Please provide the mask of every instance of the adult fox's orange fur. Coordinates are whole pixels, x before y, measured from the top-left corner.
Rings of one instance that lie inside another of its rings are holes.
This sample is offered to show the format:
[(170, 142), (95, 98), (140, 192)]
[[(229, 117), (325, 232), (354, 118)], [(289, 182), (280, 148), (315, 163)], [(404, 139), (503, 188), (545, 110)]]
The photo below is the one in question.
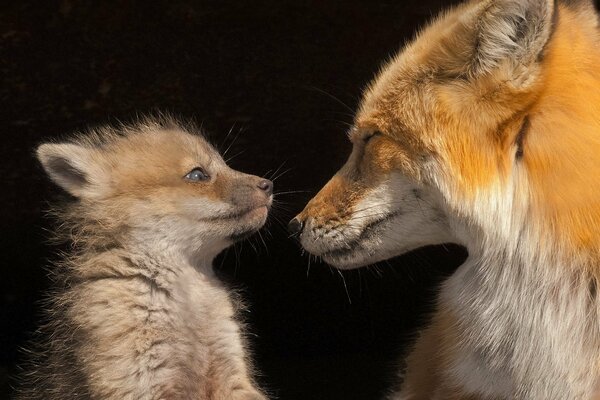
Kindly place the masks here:
[(382, 69), (365, 93), (350, 133), (354, 151), (345, 165), (290, 224), (306, 249), (340, 268), (355, 268), (394, 256), (420, 246), (451, 241), (465, 245), (470, 253), (468, 259), (442, 286), (430, 325), (421, 333), (410, 356), (401, 391), (391, 395), (391, 399), (591, 399), (598, 395), (600, 374), (600, 38), (597, 15), (591, 1), (515, 0), (470, 1), (440, 16)]

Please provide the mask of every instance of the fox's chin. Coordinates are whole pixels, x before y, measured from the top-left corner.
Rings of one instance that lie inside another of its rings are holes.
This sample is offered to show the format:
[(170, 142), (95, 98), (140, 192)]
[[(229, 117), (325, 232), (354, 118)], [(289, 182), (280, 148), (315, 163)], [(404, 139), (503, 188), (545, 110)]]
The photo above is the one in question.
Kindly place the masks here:
[(355, 241), (346, 242), (343, 247), (325, 251), (320, 254), (321, 258), (327, 263), (336, 268), (341, 269), (353, 269), (367, 266), (393, 257), (388, 250), (382, 241), (382, 237), (389, 226), (398, 213), (390, 213), (390, 214), (366, 226)]
[(352, 253), (341, 255), (334, 255), (326, 254), (322, 256), (322, 259), (328, 264), (336, 268), (341, 270), (350, 269), (354, 269), (368, 266), (373, 263), (361, 257), (357, 257)]
[(229, 237), (229, 241), (236, 242), (249, 238), (261, 229), (266, 222), (268, 216), (269, 208), (268, 206), (261, 206), (249, 211), (241, 216), (236, 222), (236, 227), (233, 233)]
[(362, 244), (357, 244), (356, 246), (350, 249), (336, 250), (325, 253), (321, 255), (322, 259), (328, 264), (338, 269), (346, 270), (359, 268), (368, 266), (387, 259), (391, 258), (377, 251), (377, 249), (370, 249), (366, 246)]

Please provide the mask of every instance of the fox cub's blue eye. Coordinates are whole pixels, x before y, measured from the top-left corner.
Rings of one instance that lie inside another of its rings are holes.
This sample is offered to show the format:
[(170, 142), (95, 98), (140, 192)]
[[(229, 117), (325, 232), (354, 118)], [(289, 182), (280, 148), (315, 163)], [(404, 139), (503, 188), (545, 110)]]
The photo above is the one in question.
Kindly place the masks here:
[(210, 178), (208, 174), (201, 168), (197, 167), (193, 169), (187, 174), (183, 177), (187, 180), (195, 182), (204, 181), (208, 180)]

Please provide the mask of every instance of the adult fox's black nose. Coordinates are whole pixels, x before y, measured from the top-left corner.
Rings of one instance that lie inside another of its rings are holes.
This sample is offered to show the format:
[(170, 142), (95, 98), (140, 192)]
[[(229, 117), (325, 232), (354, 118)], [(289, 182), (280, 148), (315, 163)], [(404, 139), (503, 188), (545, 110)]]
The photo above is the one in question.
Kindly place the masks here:
[(269, 180), (265, 179), (264, 179), (260, 181), (259, 182), (257, 186), (257, 187), (262, 190), (268, 195), (271, 195), (273, 192), (273, 182)]
[(298, 218), (293, 218), (288, 224), (288, 230), (290, 234), (295, 235), (301, 233), (304, 225)]

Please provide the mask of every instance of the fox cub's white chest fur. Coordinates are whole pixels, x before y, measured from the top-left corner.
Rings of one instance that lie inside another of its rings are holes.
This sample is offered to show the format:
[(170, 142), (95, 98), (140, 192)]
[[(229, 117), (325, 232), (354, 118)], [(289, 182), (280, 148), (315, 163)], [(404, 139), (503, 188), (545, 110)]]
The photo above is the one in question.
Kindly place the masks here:
[(42, 144), (36, 152), (49, 177), (76, 198), (71, 204), (57, 211), (62, 223), (58, 234), (73, 242), (73, 251), (57, 268), (57, 288), (49, 302), (49, 325), (41, 329), (47, 336), (24, 379), (21, 399), (158, 399), (257, 400), (265, 398), (252, 380), (231, 294), (216, 278), (212, 269), (212, 259), (226, 247), (261, 228), (271, 205), (273, 185), (270, 181), (230, 169), (215, 150), (201, 136), (191, 133), (173, 119), (150, 119), (131, 127), (104, 128), (79, 136), (68, 142)]

